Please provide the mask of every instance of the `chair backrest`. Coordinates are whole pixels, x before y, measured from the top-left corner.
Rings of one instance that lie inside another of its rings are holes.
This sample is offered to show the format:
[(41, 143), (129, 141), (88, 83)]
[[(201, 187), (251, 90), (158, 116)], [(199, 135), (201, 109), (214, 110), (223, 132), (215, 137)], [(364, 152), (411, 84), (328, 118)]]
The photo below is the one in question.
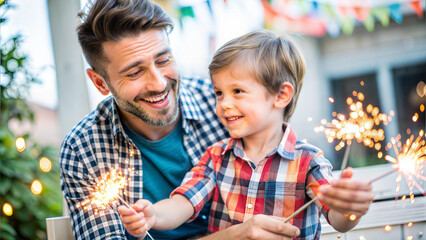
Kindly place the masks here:
[(62, 216), (60, 217), (46, 218), (47, 236), (48, 240), (74, 240), (69, 216)]

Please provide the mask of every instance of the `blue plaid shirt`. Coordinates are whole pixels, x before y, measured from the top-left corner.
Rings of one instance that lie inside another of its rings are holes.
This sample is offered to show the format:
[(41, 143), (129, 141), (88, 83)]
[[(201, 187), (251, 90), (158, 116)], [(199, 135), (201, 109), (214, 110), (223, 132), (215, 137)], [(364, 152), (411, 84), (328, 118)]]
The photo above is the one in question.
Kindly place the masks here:
[[(99, 180), (108, 172), (114, 169), (119, 169), (127, 177), (131, 179), (121, 195), (129, 204), (143, 198), (143, 169), (141, 155), (138, 149), (124, 131), (113, 98), (109, 97), (100, 103), (96, 109), (77, 124), (65, 138), (60, 151), (61, 177), (61, 187), (70, 210), (71, 221), (75, 239), (126, 239), (125, 230), (115, 208), (121, 203), (115, 203), (103, 210), (97, 212), (98, 208), (88, 204), (83, 208), (80, 204), (91, 197)], [(182, 79), (180, 87), (180, 104), (182, 115), (182, 125), (184, 132), (183, 140), (185, 148), (194, 166), (198, 164), (199, 160), (209, 146), (218, 141), (229, 137), (227, 132), (216, 116), (215, 111), (215, 96), (209, 80), (193, 79)]]

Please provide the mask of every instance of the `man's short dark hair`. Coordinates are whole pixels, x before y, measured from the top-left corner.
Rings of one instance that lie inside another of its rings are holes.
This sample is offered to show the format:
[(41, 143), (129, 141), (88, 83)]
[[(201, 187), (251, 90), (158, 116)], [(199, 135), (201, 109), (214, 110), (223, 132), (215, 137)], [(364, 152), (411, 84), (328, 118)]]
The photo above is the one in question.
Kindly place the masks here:
[(168, 34), (173, 28), (173, 24), (171, 20), (164, 10), (156, 4), (148, 0), (98, 0), (93, 3), (88, 3), (91, 5), (87, 13), (80, 12), (79, 15), (83, 22), (78, 25), (77, 30), (78, 38), (84, 54), (87, 61), (92, 68), (103, 77), (107, 79), (106, 68), (106, 64), (108, 60), (103, 51), (102, 43), (109, 41), (117, 41), (125, 37), (137, 36), (140, 32), (155, 28), (163, 28)]

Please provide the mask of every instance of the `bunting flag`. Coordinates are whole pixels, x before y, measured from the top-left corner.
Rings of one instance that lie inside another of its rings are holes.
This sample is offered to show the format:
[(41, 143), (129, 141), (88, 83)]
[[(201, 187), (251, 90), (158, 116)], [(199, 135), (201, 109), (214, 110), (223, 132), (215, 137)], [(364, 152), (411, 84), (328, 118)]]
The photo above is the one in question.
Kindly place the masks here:
[(386, 7), (377, 7), (379, 8), (374, 8), (372, 11), (372, 13), (379, 21), (382, 25), (383, 26), (385, 27), (389, 25), (389, 21), (390, 13), (389, 9)]
[(390, 11), (390, 15), (397, 23), (401, 23), (403, 18), (402, 12), (401, 12), (400, 8), (400, 4), (393, 4), (389, 6)]
[[(423, 18), (424, 12), (424, 2), (420, 0), (389, 0), (385, 1), (379, 0), (261, 0), (264, 7), (265, 17), (265, 26), (273, 26), (275, 21), (285, 21), (288, 26), (296, 32), (317, 36), (320, 32), (323, 34), (328, 34), (333, 37), (337, 37), (342, 32), (348, 35), (352, 34), (357, 23), (361, 23), (370, 32), (374, 31), (376, 21), (380, 23), (384, 27), (388, 26), (391, 18), (397, 23), (403, 22), (403, 14), (400, 8), (404, 5), (409, 5), (418, 18)], [(286, 14), (292, 9), (281, 9), (290, 6), (294, 9), (294, 4), (299, 4), (303, 15), (296, 19), (293, 15)], [(314, 31), (310, 25), (297, 24), (297, 23), (314, 22), (318, 26), (324, 27), (325, 31)]]
[[(389, 25), (391, 18), (397, 23), (402, 23), (403, 19), (402, 6), (409, 6), (419, 18), (423, 18), (424, 12), (424, 1), (420, 0), (259, 0), (262, 4), (265, 18), (264, 25), (267, 28), (278, 28), (285, 31), (295, 32), (315, 36), (322, 36), (327, 34), (333, 37), (337, 37), (342, 33), (348, 35), (353, 33), (355, 26), (362, 24), (369, 32), (374, 31), (376, 21), (385, 27)], [(185, 17), (197, 18), (193, 8), (194, 7), (187, 3), (191, 2), (181, 0), (176, 4), (180, 21)], [(211, 0), (204, 0), (209, 10), (209, 14), (214, 15), (214, 13)], [(230, 0), (224, 0), (225, 4), (229, 4)]]
[(416, 13), (419, 18), (423, 18), (423, 11), (421, 5), (420, 0), (415, 0), (417, 1), (412, 1), (411, 0), (410, 5), (412, 8)]

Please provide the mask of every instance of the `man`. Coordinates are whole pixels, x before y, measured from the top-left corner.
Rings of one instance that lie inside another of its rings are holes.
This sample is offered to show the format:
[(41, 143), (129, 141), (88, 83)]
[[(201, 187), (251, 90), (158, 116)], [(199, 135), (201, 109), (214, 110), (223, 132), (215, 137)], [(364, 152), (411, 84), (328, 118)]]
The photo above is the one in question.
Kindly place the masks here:
[[(85, 56), (91, 67), (87, 72), (94, 85), (105, 96), (111, 92), (112, 96), (101, 102), (96, 109), (77, 124), (65, 138), (60, 152), (61, 170), (61, 187), (70, 209), (71, 218), (75, 239), (121, 239), (132, 238), (124, 229), (117, 212), (111, 207), (97, 212), (96, 207), (86, 203), (92, 195), (100, 179), (115, 168), (121, 171), (125, 177), (131, 179), (121, 195), (127, 202), (132, 203), (143, 198), (155, 202), (167, 198), (172, 190), (179, 185), (186, 172), (196, 164), (208, 146), (228, 136), (214, 112), (215, 99), (211, 85), (208, 81), (196, 79), (180, 79), (169, 44), (168, 34), (172, 29), (172, 22), (163, 10), (157, 5), (146, 0), (98, 0), (92, 6), (87, 16), (82, 16), (84, 22), (77, 27), (78, 37)], [(284, 224), (281, 219), (263, 215), (258, 215), (246, 222), (205, 237), (211, 239), (266, 239), (289, 239), (299, 234), (298, 228), (288, 224)], [(184, 239), (204, 235), (207, 229), (207, 214), (209, 209), (205, 208), (196, 220), (171, 231), (150, 231), (155, 239)]]

